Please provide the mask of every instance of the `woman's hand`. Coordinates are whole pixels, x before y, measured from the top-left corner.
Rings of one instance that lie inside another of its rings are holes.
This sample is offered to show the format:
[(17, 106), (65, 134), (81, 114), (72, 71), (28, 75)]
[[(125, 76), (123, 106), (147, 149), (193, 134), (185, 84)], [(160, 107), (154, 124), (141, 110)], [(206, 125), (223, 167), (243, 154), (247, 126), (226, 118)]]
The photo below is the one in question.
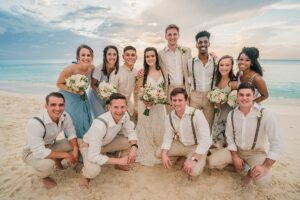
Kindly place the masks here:
[(145, 101), (143, 101), (143, 102), (145, 106), (145, 107), (150, 108), (153, 104), (153, 103)]

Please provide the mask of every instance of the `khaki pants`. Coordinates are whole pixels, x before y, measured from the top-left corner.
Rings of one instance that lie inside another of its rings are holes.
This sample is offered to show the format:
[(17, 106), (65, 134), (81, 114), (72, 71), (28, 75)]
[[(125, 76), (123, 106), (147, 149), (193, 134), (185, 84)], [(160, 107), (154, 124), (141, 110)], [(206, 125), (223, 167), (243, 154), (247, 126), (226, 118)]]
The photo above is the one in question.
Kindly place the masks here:
[[(45, 178), (49, 176), (53, 170), (55, 166), (55, 164), (54, 160), (49, 158), (39, 159), (34, 157), (32, 153), (28, 150), (25, 150), (24, 149), (22, 158), (25, 163), (31, 166), (35, 169), (36, 175), (37, 175), (42, 178)], [(46, 148), (48, 148), (54, 151), (67, 152), (69, 152), (73, 150), (72, 146), (70, 144), (67, 139), (63, 139), (55, 142), (54, 144), (50, 145), (46, 145)]]
[[(82, 170), (82, 175), (87, 178), (91, 179), (96, 177), (96, 176), (100, 174), (101, 170), (101, 166), (96, 163), (90, 162), (88, 159), (88, 144), (84, 142), (83, 141), (82, 139), (78, 139), (78, 143), (80, 147), (80, 151), (83, 158), (84, 164), (84, 166)], [(128, 140), (129, 139), (123, 136), (117, 135), (114, 140), (110, 143), (102, 147), (99, 151), (104, 154), (105, 153), (112, 152), (121, 151), (121, 156), (129, 155), (128, 154), (130, 149), (130, 145)]]
[[(216, 151), (209, 156), (208, 156), (207, 160), (209, 169), (210, 168), (215, 168), (222, 169), (228, 165), (233, 163), (230, 151), (224, 148)], [(238, 156), (246, 162), (251, 168), (255, 165), (261, 165), (264, 161), (266, 158), (266, 153), (263, 151), (242, 150), (241, 150), (238, 150)], [(254, 179), (255, 183), (259, 184), (260, 185), (265, 185), (270, 183), (271, 181), (271, 174), (272, 173), (268, 172), (269, 173), (259, 179)]]
[[(185, 158), (190, 159), (193, 155), (195, 151), (197, 146), (196, 145), (188, 146), (184, 146), (181, 142), (177, 140), (173, 140), (172, 146), (168, 152), (168, 156), (172, 157), (169, 159), (174, 160), (178, 158), (176, 157), (182, 156), (187, 157)], [(192, 170), (192, 172), (191, 176), (199, 176), (203, 171), (206, 161), (206, 154), (202, 154), (200, 158), (195, 166)], [(161, 157), (160, 153), (160, 149), (156, 152), (156, 156), (160, 158)]]
[(214, 107), (212, 103), (210, 103), (207, 97), (207, 93), (209, 92), (203, 92), (193, 91), (191, 92), (190, 101), (190, 106), (198, 109), (202, 110), (204, 115), (208, 122), (210, 129), (211, 129), (213, 123), (214, 111)]

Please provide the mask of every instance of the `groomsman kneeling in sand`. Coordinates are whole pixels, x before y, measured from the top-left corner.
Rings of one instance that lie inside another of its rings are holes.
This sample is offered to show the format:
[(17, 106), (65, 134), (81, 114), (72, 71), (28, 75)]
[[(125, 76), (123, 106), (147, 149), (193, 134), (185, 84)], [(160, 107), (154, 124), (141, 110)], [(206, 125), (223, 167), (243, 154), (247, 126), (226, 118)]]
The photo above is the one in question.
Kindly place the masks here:
[[(51, 188), (57, 185), (53, 179), (49, 177), (55, 166), (60, 169), (62, 169), (61, 160), (66, 159), (70, 165), (74, 165), (78, 159), (78, 148), (75, 130), (70, 116), (64, 110), (64, 106), (65, 100), (63, 94), (56, 92), (54, 92), (47, 95), (46, 100), (45, 110), (41, 113), (29, 121), (26, 127), (26, 144), (23, 153), (23, 161), (34, 168), (38, 176), (42, 178), (44, 186), (47, 188)], [(68, 139), (56, 140), (57, 136), (63, 130)]]
[[(137, 137), (134, 130), (134, 125), (127, 112), (127, 101), (125, 96), (119, 93), (115, 93), (110, 96), (108, 108), (109, 111), (101, 115), (94, 120), (90, 128), (83, 138), (83, 140), (78, 140), (83, 158), (84, 164), (82, 171), (82, 175), (80, 179), (80, 187), (88, 187), (89, 180), (95, 178), (100, 173), (102, 164), (112, 164), (116, 165), (116, 168), (127, 171), (129, 170), (130, 164), (134, 163), (136, 158), (138, 145), (137, 144)], [(118, 150), (120, 154), (118, 158), (109, 157), (104, 153), (113, 152), (117, 152)]]
[[(169, 169), (172, 164), (171, 157), (175, 159), (178, 157), (186, 157), (185, 161), (183, 165), (183, 169), (191, 176), (197, 176), (201, 174), (205, 165), (206, 161), (206, 155), (209, 148), (212, 143), (210, 135), (210, 131), (208, 123), (202, 111), (188, 106), (187, 104), (188, 96), (186, 90), (182, 88), (174, 88), (170, 94), (171, 104), (174, 110), (170, 113), (166, 119), (166, 130), (164, 135), (163, 142), (161, 149), (161, 157), (163, 164), (166, 169)], [(159, 157), (159, 153), (157, 152), (157, 153)]]
[[(270, 169), (279, 157), (282, 151), (282, 140), (273, 115), (268, 109), (263, 108), (258, 104), (255, 103), (255, 91), (253, 85), (248, 83), (241, 83), (238, 88), (238, 94), (237, 98), (239, 106), (228, 114), (226, 127), (227, 149), (222, 149), (215, 152), (210, 156), (208, 158), (208, 164), (209, 168), (215, 168), (222, 169), (227, 165), (232, 163), (238, 172), (246, 175), (243, 179), (243, 185), (248, 185), (253, 180), (260, 185), (265, 185), (271, 182), (271, 178)], [(265, 146), (267, 138), (269, 142), (269, 152), (265, 153)]]

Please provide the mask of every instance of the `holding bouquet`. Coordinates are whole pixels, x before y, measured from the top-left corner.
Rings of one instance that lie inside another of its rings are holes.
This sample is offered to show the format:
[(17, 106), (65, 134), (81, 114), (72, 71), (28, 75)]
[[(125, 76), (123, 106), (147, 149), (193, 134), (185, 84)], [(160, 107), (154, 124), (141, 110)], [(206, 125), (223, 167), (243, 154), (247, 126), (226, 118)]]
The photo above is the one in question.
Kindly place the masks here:
[(106, 100), (112, 95), (112, 94), (117, 92), (117, 89), (112, 85), (107, 82), (104, 81), (100, 83), (97, 89), (97, 95), (102, 98)]
[[(151, 104), (167, 104), (167, 97), (164, 91), (162, 83), (161, 85), (156, 86), (149, 84), (145, 84), (143, 88), (141, 88), (140, 98), (139, 99)], [(143, 113), (144, 115), (149, 116), (150, 108), (151, 107), (146, 107), (145, 111)]]
[(65, 79), (65, 84), (68, 89), (74, 92), (79, 93), (83, 92), (83, 93), (80, 97), (81, 100), (85, 101), (86, 99), (85, 91), (88, 87), (89, 86), (88, 79), (86, 76), (79, 74), (75, 74)]
[(227, 93), (221, 89), (217, 88), (215, 88), (215, 89), (209, 92), (208, 91), (207, 97), (211, 103), (219, 104), (223, 104), (227, 102)]

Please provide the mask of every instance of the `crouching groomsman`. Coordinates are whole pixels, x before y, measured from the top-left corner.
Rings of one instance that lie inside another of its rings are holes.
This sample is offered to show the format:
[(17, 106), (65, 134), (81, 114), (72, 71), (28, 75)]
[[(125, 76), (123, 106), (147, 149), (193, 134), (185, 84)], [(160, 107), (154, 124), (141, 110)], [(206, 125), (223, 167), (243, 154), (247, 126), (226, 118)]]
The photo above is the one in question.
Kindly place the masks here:
[(163, 142), (161, 149), (161, 155), (162, 162), (165, 168), (169, 169), (172, 164), (172, 158), (176, 159), (176, 157), (186, 157), (182, 168), (191, 176), (197, 176), (201, 174), (205, 165), (206, 161), (206, 155), (209, 148), (212, 143), (210, 135), (210, 131), (208, 123), (203, 113), (199, 110), (188, 106), (187, 104), (188, 96), (186, 90), (182, 88), (174, 88), (170, 95), (171, 103), (174, 110), (170, 113), (166, 119), (166, 130), (164, 135)]
[[(271, 182), (271, 178), (270, 169), (279, 157), (282, 151), (282, 140), (276, 122), (272, 113), (268, 110), (255, 103), (255, 90), (252, 84), (246, 83), (241, 83), (238, 88), (238, 94), (237, 98), (239, 106), (228, 114), (225, 134), (226, 134), (228, 144), (227, 149), (222, 149), (214, 153), (208, 157), (208, 164), (209, 168), (215, 168), (222, 169), (228, 164), (232, 163), (238, 172), (240, 172), (246, 176), (243, 179), (243, 185), (247, 185), (253, 180), (260, 185), (265, 185)], [(265, 151), (265, 145), (268, 138), (269, 144), (269, 150), (267, 154)]]
[[(53, 179), (49, 177), (55, 166), (60, 169), (62, 169), (61, 160), (66, 159), (69, 164), (74, 165), (78, 159), (78, 148), (75, 130), (71, 118), (64, 110), (65, 100), (63, 95), (57, 92), (53, 92), (46, 96), (46, 103), (44, 111), (29, 121), (26, 127), (26, 145), (25, 145), (22, 158), (24, 162), (34, 168), (37, 175), (42, 178), (44, 186), (49, 189), (57, 185)], [(68, 139), (56, 140), (57, 137), (63, 130)]]
[[(137, 137), (134, 130), (134, 125), (127, 112), (127, 101), (125, 96), (119, 93), (115, 93), (110, 96), (108, 108), (109, 111), (95, 118), (88, 132), (84, 135), (83, 140), (78, 141), (84, 162), (84, 166), (82, 170), (82, 175), (80, 179), (80, 186), (88, 188), (89, 180), (95, 178), (100, 173), (102, 164), (115, 164), (117, 169), (128, 171), (131, 164), (135, 162), (138, 147), (137, 142)], [(110, 152), (119, 152), (119, 156), (117, 158), (109, 157), (105, 154)]]

